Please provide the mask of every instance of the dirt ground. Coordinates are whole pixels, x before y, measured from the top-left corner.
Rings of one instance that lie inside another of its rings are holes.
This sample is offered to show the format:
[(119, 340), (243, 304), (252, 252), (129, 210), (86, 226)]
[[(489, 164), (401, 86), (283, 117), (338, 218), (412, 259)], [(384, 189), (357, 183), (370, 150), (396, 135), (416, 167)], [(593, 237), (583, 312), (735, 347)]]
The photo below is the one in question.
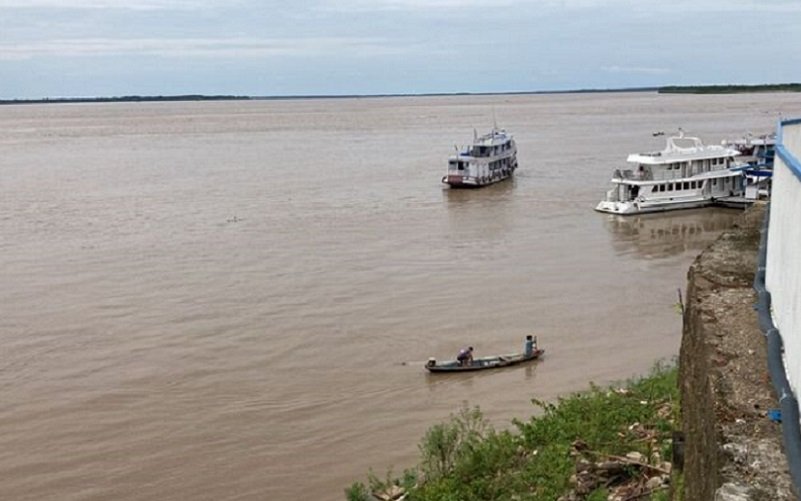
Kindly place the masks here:
[(765, 338), (758, 326), (755, 292), (752, 287), (757, 264), (757, 254), (765, 206), (757, 205), (745, 212), (740, 222), (700, 255), (689, 270), (684, 329), (680, 359), (683, 428), (685, 444), (685, 497), (686, 501), (733, 500), (796, 500), (782, 444), (781, 425), (769, 418), (768, 411), (779, 407), (768, 373)]

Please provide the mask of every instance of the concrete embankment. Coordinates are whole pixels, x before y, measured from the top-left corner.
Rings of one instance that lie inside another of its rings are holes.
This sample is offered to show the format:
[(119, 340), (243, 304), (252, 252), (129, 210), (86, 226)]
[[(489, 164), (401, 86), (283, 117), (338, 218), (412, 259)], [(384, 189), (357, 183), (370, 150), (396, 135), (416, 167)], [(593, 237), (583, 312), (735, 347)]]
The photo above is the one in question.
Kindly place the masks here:
[(783, 450), (781, 425), (770, 419), (770, 410), (780, 408), (768, 372), (765, 338), (759, 327), (755, 305), (756, 295), (753, 289), (761, 227), (765, 212), (765, 205), (756, 205), (744, 213), (738, 224), (723, 235), (697, 258), (689, 270), (679, 373), (684, 441), (684, 471), (685, 501), (733, 500), (796, 500)]

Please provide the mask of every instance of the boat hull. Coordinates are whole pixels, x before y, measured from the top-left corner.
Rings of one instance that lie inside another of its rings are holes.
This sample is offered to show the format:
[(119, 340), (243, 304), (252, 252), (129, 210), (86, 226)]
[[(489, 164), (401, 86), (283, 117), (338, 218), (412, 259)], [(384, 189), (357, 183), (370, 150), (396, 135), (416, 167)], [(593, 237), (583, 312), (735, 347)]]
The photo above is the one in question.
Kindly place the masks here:
[(537, 349), (529, 356), (522, 353), (485, 357), (474, 359), (471, 365), (461, 365), (457, 360), (449, 360), (432, 364), (430, 363), (425, 366), (428, 371), (432, 373), (442, 373), (471, 372), (504, 368), (514, 366), (540, 358), (544, 353), (544, 349)]
[(697, 200), (673, 201), (667, 202), (661, 201), (650, 204), (637, 202), (616, 202), (602, 201), (595, 207), (595, 211), (619, 215), (628, 215), (670, 211), (675, 210), (700, 208), (710, 206), (716, 203), (714, 199), (695, 199)]
[(447, 175), (442, 177), (442, 183), (447, 184), (449, 187), (457, 189), (470, 189), (479, 188), (492, 185), (506, 180), (512, 178), (512, 173), (505, 175), (497, 176), (493, 178), (481, 178), (453, 175)]

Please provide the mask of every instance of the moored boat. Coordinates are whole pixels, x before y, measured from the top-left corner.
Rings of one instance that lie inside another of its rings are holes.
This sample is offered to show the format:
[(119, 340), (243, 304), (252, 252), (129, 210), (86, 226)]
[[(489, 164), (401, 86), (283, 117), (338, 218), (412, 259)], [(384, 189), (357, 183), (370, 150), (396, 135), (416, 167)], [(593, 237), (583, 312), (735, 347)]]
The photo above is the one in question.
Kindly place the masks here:
[(473, 144), (462, 151), (457, 150), (457, 154), (449, 156), (447, 174), (442, 178), (442, 182), (453, 188), (476, 188), (493, 184), (511, 177), (517, 167), (516, 144), (512, 135), (501, 129), (494, 127), (490, 132), (481, 136), (474, 136)]
[(424, 367), (430, 372), (435, 373), (441, 373), (466, 372), (501, 368), (513, 366), (540, 358), (544, 353), (545, 350), (538, 347), (536, 337), (527, 336), (523, 352), (482, 357), (465, 362), (461, 362), (458, 360), (452, 360), (438, 361), (434, 358), (430, 358)]
[(732, 140), (725, 140), (722, 142), (723, 146), (731, 147), (739, 151), (741, 155), (737, 160), (746, 163), (755, 168), (763, 168), (768, 169), (772, 168), (775, 154), (776, 134), (772, 133), (755, 136), (750, 133), (740, 139)]
[(657, 152), (630, 154), (626, 160), (636, 168), (615, 171), (612, 179), (613, 187), (596, 207), (597, 211), (623, 215), (702, 207), (718, 203), (744, 203), (744, 174), (734, 159), (741, 154), (737, 149), (721, 145), (704, 145), (698, 137), (686, 137), (681, 130), (678, 136), (668, 137), (665, 149)]
[(770, 196), (775, 150), (776, 137), (775, 133), (754, 136), (750, 133), (742, 138), (732, 141), (723, 140), (722, 144), (736, 149), (743, 155), (738, 158), (739, 166), (746, 178), (745, 193), (745, 198), (751, 200), (766, 198)]

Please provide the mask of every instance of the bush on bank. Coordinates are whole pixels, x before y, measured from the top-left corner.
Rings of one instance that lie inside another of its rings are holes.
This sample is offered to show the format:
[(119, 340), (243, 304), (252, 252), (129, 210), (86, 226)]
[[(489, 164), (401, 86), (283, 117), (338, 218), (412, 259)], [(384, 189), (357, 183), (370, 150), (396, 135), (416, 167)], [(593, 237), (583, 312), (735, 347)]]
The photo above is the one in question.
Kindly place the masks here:
[[(658, 363), (648, 376), (629, 381), (623, 385), (604, 388), (593, 385), (587, 391), (560, 398), (554, 403), (532, 400), (533, 404), (541, 409), (541, 413), (527, 421), (514, 420), (511, 431), (496, 431), (486, 421), (478, 408), (464, 409), (447, 422), (436, 425), (429, 429), (419, 445), (421, 455), (419, 465), (396, 478), (390, 470), (383, 480), (370, 471), (367, 485), (358, 481), (345, 490), (346, 500), (358, 501), (398, 497), (404, 492), (406, 501), (541, 500), (555, 500), (578, 492), (576, 485), (577, 461), (623, 458), (633, 451), (640, 453), (647, 463), (671, 457), (671, 432), (678, 424), (679, 402), (676, 364)], [(612, 485), (593, 487), (591, 492), (578, 495), (577, 499), (605, 500)], [(669, 499), (667, 489), (654, 487), (650, 499)], [(628, 468), (632, 480), (637, 482), (637, 468)]]

